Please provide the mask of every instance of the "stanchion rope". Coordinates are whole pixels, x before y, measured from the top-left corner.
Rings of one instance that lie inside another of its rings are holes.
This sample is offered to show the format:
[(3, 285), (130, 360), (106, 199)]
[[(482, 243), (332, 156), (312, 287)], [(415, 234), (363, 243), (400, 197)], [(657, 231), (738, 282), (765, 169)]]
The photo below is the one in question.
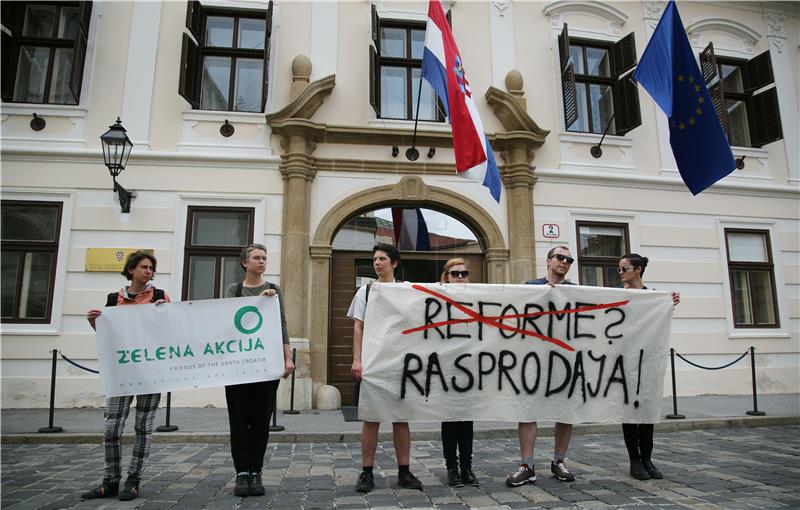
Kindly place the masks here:
[(63, 354), (59, 349), (58, 351), (57, 351), (59, 355), (60, 355), (62, 359), (75, 366), (83, 370), (94, 373), (99, 374), (99, 371), (84, 366), (74, 361), (73, 361), (64, 355)]
[(701, 369), (712, 370), (718, 370), (726, 368), (736, 363), (742, 359), (749, 354), (749, 350), (746, 351), (740, 356), (731, 362), (727, 364), (717, 367), (709, 367), (700, 365), (691, 361), (687, 359), (676, 351), (674, 352), (679, 358), (693, 366)]

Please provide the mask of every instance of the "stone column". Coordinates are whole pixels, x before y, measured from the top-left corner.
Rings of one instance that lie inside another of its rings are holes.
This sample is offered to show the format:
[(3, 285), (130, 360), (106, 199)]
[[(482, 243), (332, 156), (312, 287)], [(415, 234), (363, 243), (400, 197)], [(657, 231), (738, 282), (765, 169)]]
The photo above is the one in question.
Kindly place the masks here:
[(311, 297), (311, 306), (309, 310), (310, 318), (311, 343), (310, 347), (311, 373), (314, 395), (319, 386), (327, 384), (327, 371), (329, 326), (328, 322), (329, 318), (329, 313), (316, 313), (317, 310), (326, 310), (330, 303), (330, 268), (332, 257), (332, 246), (325, 246), (313, 245), (310, 247), (312, 280)]
[(531, 164), (533, 154), (524, 141), (509, 143), (510, 147), (503, 151), (502, 155), (507, 164), (501, 171), (501, 175), (507, 194), (508, 236), (510, 278), (509, 283), (517, 284), (534, 277), (533, 272), (535, 268), (535, 239), (533, 213), (533, 187), (536, 181)]

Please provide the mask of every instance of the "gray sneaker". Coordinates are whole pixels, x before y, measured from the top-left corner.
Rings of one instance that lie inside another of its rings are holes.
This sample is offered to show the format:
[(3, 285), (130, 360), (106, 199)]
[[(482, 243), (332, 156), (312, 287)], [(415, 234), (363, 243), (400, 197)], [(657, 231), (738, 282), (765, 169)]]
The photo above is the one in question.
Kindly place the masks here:
[(571, 482), (575, 480), (575, 475), (568, 469), (563, 461), (558, 462), (551, 462), (551, 471), (554, 477), (562, 481)]
[(536, 480), (536, 476), (534, 468), (530, 467), (523, 463), (515, 472), (506, 479), (506, 485), (510, 487), (515, 487), (523, 485), (527, 482), (534, 483)]

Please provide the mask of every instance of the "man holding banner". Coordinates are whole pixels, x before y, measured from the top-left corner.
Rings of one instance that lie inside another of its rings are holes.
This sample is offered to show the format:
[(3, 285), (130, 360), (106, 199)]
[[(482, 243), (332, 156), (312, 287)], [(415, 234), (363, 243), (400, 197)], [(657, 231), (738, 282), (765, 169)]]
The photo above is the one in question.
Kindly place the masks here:
[[(534, 482), (536, 478), (533, 459), (535, 442), (538, 434), (537, 422), (519, 422), (518, 428), (522, 462), (516, 472), (509, 476), (506, 481), (507, 486), (520, 486), (527, 482)], [(524, 283), (531, 285), (542, 285), (573, 284), (565, 278), (574, 260), (571, 256), (569, 248), (565, 246), (553, 247), (548, 253), (546, 258), (547, 276), (538, 279), (530, 280)], [(572, 434), (572, 424), (556, 422), (555, 427), (554, 455), (551, 464), (551, 471), (554, 477), (562, 481), (570, 482), (575, 480), (575, 475), (566, 466), (564, 462)]]
[[(422, 482), (412, 474), (409, 469), (411, 440), (408, 422), (393, 422), (393, 438), (398, 467), (398, 487), (422, 490)], [(362, 455), (362, 471), (356, 485), (356, 491), (367, 493), (374, 489), (374, 458), (377, 447), (380, 422), (363, 420), (361, 441)], [(354, 320), (354, 336), (352, 374), (355, 379), (360, 381), (362, 377), (362, 343), (367, 303), (372, 284), (360, 287), (351, 303), (347, 316)], [(395, 283), (395, 271), (400, 261), (399, 251), (392, 245), (378, 243), (373, 247), (373, 266), (379, 283)]]
[[(104, 430), (105, 470), (104, 477), (100, 485), (82, 494), (82, 499), (107, 498), (117, 496), (123, 501), (133, 500), (138, 497), (142, 470), (148, 457), (153, 429), (153, 423), (160, 399), (161, 393), (136, 395), (135, 438), (131, 460), (123, 490), (119, 492), (119, 484), (121, 480), (121, 437), (134, 395), (114, 396), (107, 398), (104, 415), (105, 425)], [(122, 274), (131, 282), (130, 286), (126, 286), (115, 292), (108, 295), (106, 306), (122, 306), (153, 303), (157, 305), (170, 301), (169, 297), (162, 289), (156, 289), (152, 282), (156, 267), (156, 258), (147, 252), (137, 251), (128, 256)], [(96, 320), (103, 312), (99, 309), (92, 309), (87, 314), (87, 319), (93, 329), (96, 329)]]

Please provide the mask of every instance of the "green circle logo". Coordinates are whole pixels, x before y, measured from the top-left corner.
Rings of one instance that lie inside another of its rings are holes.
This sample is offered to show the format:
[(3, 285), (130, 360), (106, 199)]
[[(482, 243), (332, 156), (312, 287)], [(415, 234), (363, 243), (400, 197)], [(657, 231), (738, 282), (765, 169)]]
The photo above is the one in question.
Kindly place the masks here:
[[(263, 319), (256, 306), (244, 306), (237, 311), (234, 318), (234, 325), (241, 333), (245, 334), (249, 334), (253, 333), (258, 330), (261, 326), (263, 322)], [(256, 314), (258, 318), (257, 324), (253, 328), (247, 329), (242, 325), (242, 320), (245, 315), (252, 312)]]

